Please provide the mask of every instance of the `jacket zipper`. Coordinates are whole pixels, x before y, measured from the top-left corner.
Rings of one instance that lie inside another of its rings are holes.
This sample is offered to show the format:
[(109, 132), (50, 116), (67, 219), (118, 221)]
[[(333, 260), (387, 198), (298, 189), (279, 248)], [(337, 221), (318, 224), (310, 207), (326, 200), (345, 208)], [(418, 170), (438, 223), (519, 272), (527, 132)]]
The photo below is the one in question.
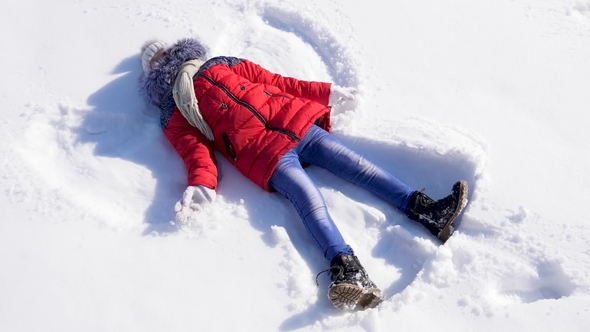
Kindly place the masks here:
[(239, 99), (228, 89), (223, 85), (215, 81), (211, 78), (201, 73), (197, 75), (206, 79), (210, 83), (216, 86), (221, 89), (235, 102), (245, 107), (258, 118), (259, 121), (262, 122), (266, 129), (278, 132), (283, 134), (298, 142), (301, 140), (297, 135), (290, 131), (279, 128), (277, 128), (270, 126), (261, 114), (251, 105)]

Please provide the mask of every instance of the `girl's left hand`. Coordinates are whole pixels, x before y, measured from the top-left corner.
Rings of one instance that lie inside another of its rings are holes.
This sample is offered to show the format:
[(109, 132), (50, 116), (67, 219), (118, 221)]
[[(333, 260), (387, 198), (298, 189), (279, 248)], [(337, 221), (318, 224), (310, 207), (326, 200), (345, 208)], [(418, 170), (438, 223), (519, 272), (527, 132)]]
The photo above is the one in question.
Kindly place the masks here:
[(328, 105), (333, 106), (338, 105), (346, 101), (354, 101), (356, 92), (356, 89), (352, 87), (343, 87), (333, 84), (332, 83), (330, 96)]

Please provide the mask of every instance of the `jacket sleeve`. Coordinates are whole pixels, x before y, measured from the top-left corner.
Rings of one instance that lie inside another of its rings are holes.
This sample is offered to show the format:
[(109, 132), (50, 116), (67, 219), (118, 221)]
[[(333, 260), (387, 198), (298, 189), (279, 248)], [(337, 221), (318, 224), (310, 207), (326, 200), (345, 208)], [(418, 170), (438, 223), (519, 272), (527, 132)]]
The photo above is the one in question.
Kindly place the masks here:
[(206, 138), (198, 129), (190, 125), (177, 108), (176, 108), (168, 124), (164, 130), (164, 134), (183, 160), (188, 172), (188, 186), (202, 185), (212, 189), (217, 189), (218, 181), (218, 174), (217, 165), (214, 153), (214, 148), (213, 143)]
[(238, 74), (254, 83), (259, 83), (277, 86), (280, 90), (293, 96), (312, 100), (324, 105), (328, 105), (332, 83), (299, 80), (291, 77), (284, 77), (278, 74), (270, 72), (261, 66), (248, 60), (244, 60), (239, 64), (231, 69)]

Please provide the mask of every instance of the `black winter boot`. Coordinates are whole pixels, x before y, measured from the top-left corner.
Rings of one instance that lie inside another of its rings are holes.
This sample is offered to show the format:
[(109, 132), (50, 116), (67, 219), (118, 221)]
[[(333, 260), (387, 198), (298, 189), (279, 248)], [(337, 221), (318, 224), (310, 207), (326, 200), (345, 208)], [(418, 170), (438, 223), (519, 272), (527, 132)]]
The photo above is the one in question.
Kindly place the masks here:
[(382, 302), (384, 297), (380, 289), (370, 280), (368, 275), (356, 256), (351, 254), (349, 255), (340, 255), (332, 260), (329, 272), (332, 282), (328, 291), (328, 295), (334, 306), (340, 309), (353, 309), (358, 305), (364, 308), (374, 308)]
[(437, 201), (435, 201), (422, 192), (415, 192), (410, 200), (410, 209), (406, 215), (411, 219), (418, 222), (424, 226), (444, 244), (452, 234), (453, 222), (465, 206), (467, 201), (468, 187), (466, 181), (460, 181), (455, 183), (452, 189), (451, 194)]

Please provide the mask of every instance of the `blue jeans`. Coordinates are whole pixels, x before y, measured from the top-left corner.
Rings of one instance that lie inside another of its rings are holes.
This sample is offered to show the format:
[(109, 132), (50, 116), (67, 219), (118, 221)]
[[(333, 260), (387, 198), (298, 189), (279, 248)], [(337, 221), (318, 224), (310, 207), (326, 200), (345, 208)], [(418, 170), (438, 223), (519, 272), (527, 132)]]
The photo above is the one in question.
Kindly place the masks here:
[(281, 158), (275, 171), (270, 180), (270, 186), (289, 199), (296, 209), (306, 228), (322, 250), (326, 259), (331, 262), (333, 258), (341, 254), (352, 254), (353, 250), (344, 240), (340, 232), (328, 212), (326, 204), (319, 190), (302, 167), (303, 163), (312, 164), (327, 170), (339, 177), (365, 189), (401, 210), (405, 214), (411, 196), (415, 191), (384, 170), (368, 161), (358, 154), (344, 146), (339, 140), (314, 124), (300, 143)]

